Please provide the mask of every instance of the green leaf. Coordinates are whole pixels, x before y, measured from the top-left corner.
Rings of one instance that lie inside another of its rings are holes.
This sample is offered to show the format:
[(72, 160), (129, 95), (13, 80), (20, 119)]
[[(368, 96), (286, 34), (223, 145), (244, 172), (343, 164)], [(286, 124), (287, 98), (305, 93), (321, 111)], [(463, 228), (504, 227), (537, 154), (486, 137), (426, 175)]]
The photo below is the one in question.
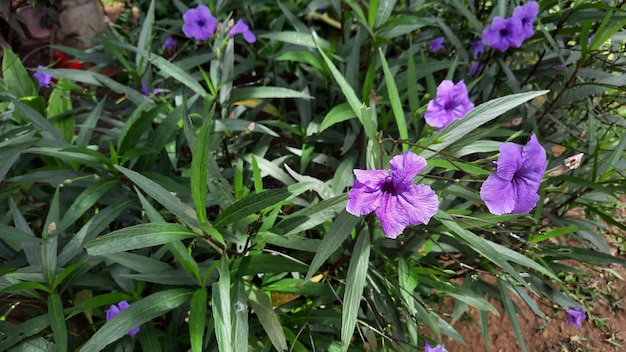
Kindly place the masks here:
[(57, 231), (61, 232), (74, 223), (89, 209), (105, 194), (114, 186), (118, 184), (118, 180), (102, 180), (94, 182), (87, 188), (76, 198), (59, 223), (57, 227)]
[(337, 123), (351, 119), (357, 116), (349, 103), (343, 103), (333, 107), (326, 115), (323, 120), (319, 128), (320, 133), (326, 129)]
[(288, 216), (279, 223), (275, 228), (278, 230), (283, 231), (284, 235), (288, 235), (307, 230), (316, 226), (335, 217), (338, 212), (345, 207), (347, 195), (343, 194), (322, 201), (313, 205), (298, 211)]
[(358, 236), (350, 262), (346, 280), (346, 290), (344, 295), (341, 334), (342, 347), (340, 351), (344, 352), (348, 350), (356, 325), (357, 318), (368, 269), (370, 250), (370, 235), (368, 231), (364, 230)]
[(542, 234), (536, 235), (530, 234), (528, 241), (531, 243), (538, 243), (554, 237), (562, 236), (563, 235), (581, 230), (583, 229), (579, 227), (570, 226), (566, 227), (560, 227)]
[(353, 216), (344, 210), (336, 217), (327, 233), (324, 237), (312, 261), (304, 281), (308, 282), (325, 261), (339, 248), (355, 227), (360, 221), (360, 217)]
[(458, 160), (451, 162), (450, 160), (440, 159), (434, 159), (432, 158), (427, 161), (428, 166), (438, 167), (443, 168), (450, 170), (458, 170), (463, 171), (469, 174), (482, 175), (491, 175), (492, 172), (462, 161)]
[(127, 227), (97, 238), (87, 243), (85, 247), (90, 255), (102, 255), (110, 253), (116, 253), (134, 249), (143, 248), (165, 244), (173, 241), (200, 236), (191, 231), (185, 226), (179, 224), (165, 223), (148, 223)]
[(67, 351), (68, 345), (68, 335), (63, 308), (63, 306), (60, 295), (54, 292), (48, 296), (47, 306), (51, 329), (52, 328), (56, 351), (62, 352)]
[(189, 320), (190, 341), (192, 352), (203, 352), (203, 339), (206, 325), (207, 315), (207, 301), (208, 295), (206, 287), (201, 287), (195, 291), (192, 297), (191, 302)]
[(6, 351), (17, 344), (24, 339), (39, 333), (44, 330), (47, 329), (50, 324), (50, 317), (48, 313), (30, 319), (18, 325), (13, 324), (4, 320), (0, 320), (0, 329), (3, 333), (0, 336), (0, 351)]
[[(408, 131), (402, 105), (394, 78), (390, 70), (381, 48), (379, 48), (379, 53), (387, 87), (389, 97), (393, 113), (399, 133), (400, 140), (408, 141)], [(409, 146), (408, 144), (401, 144), (404, 151), (408, 150)]]
[(69, 90), (66, 86), (69, 82), (67, 79), (63, 78), (53, 90), (50, 95), (48, 102), (47, 117), (52, 120), (51, 124), (59, 130), (66, 142), (72, 143), (74, 137), (75, 119), (73, 115), (69, 115), (60, 117), (57, 115), (62, 115), (67, 113), (72, 110), (71, 90)]
[(114, 166), (135, 184), (167, 209), (173, 214), (192, 226), (198, 227), (199, 225), (198, 221), (193, 217), (194, 211), (190, 206), (183, 202), (169, 191), (150, 179), (136, 172), (118, 165)]
[(329, 48), (330, 46), (329, 42), (323, 39), (319, 38), (314, 39), (310, 33), (306, 33), (290, 31), (277, 32), (273, 31), (273, 32), (266, 33), (259, 36), (261, 38), (265, 38), (273, 40), (281, 41), (287, 43), (304, 46), (310, 48), (314, 48), (318, 45), (325, 50)]
[[(329, 68), (335, 80), (338, 84), (351, 108), (362, 124), (364, 124), (361, 109), (362, 103), (357, 96), (353, 89), (346, 80), (330, 59), (326, 55), (320, 46), (318, 45), (317, 49)], [(315, 33), (312, 34), (316, 44), (320, 44), (319, 37)]]
[(15, 241), (22, 242), (22, 241), (42, 243), (42, 239), (34, 236), (34, 235), (24, 232), (14, 227), (2, 224), (0, 224), (0, 239), (7, 241)]
[[(548, 90), (536, 91), (514, 94), (491, 100), (480, 105), (471, 110), (463, 119), (457, 120), (442, 130), (434, 134), (427, 144), (431, 150), (425, 150), (420, 152), (421, 156), (427, 159), (431, 158), (438, 151), (442, 150), (458, 141), (472, 131), (508, 111), (538, 96), (546, 94)], [(433, 145), (434, 140), (442, 142)]]
[[(137, 47), (142, 49), (146, 51), (150, 51), (151, 46), (152, 42), (152, 34), (154, 23), (155, 0), (151, 0), (150, 3), (147, 13), (146, 13), (137, 44)], [(147, 59), (140, 55), (136, 55), (135, 60), (135, 65), (138, 72), (141, 72), (145, 71), (144, 65)]]
[(289, 197), (292, 193), (285, 187), (283, 188), (273, 189), (251, 194), (242, 199), (237, 201), (223, 211), (214, 222), (214, 227), (225, 226), (239, 220), (243, 219), (249, 215), (254, 214), (262, 210), (275, 205)]
[(227, 102), (227, 103), (231, 104), (238, 101), (250, 99), (262, 99), (289, 98), (312, 99), (313, 97), (305, 93), (286, 88), (280, 87), (262, 86), (264, 87), (250, 87), (240, 88), (233, 90)]
[(241, 278), (237, 278), (235, 281), (231, 299), (234, 305), (233, 320), (234, 318), (233, 326), (233, 330), (234, 338), (233, 336), (234, 351), (243, 351), (248, 350), (248, 345), (249, 331), (247, 297), (245, 290), (245, 283)]
[(16, 97), (19, 98), (37, 95), (37, 91), (34, 86), (31, 79), (18, 56), (13, 53), (9, 48), (4, 47), (4, 52), (2, 64), (2, 68), (4, 81), (9, 92)]
[(506, 313), (513, 329), (514, 333), (523, 352), (527, 352), (526, 345), (525, 347), (524, 339), (519, 322), (517, 318), (515, 306), (512, 300), (508, 291), (509, 284), (500, 279), (498, 282), (498, 287), (500, 291), (500, 297)]
[(145, 112), (143, 111), (149, 106), (148, 102), (144, 102), (136, 108), (128, 119), (124, 124), (118, 139), (117, 152), (122, 157), (133, 149), (137, 147), (142, 136), (146, 134), (146, 131), (150, 129), (154, 119), (167, 108), (168, 104), (161, 104)]
[(78, 135), (75, 140), (75, 145), (83, 147), (89, 144), (92, 135), (92, 131), (95, 130), (98, 121), (102, 113), (106, 99), (102, 99), (95, 108), (93, 108), (83, 123), (81, 124)]
[(231, 272), (233, 277), (240, 277), (262, 273), (275, 273), (298, 272), (303, 272), (307, 270), (307, 266), (302, 264), (299, 262), (280, 256), (254, 253), (247, 256), (236, 258), (233, 260)]
[(219, 281), (213, 284), (213, 294), (212, 298), (213, 316), (215, 332), (220, 352), (229, 352), (233, 351), (232, 338), (232, 324), (231, 313), (230, 290), (230, 278), (229, 261), (226, 256), (222, 256), (220, 264), (218, 268), (220, 273), (220, 277)]
[(263, 291), (254, 287), (250, 287), (249, 294), (249, 302), (263, 328), (270, 339), (274, 347), (278, 351), (285, 351), (288, 347), (282, 325), (273, 309), (271, 300)]
[(97, 352), (102, 350), (108, 345), (124, 336), (130, 330), (164, 314), (178, 307), (187, 301), (194, 291), (185, 289), (171, 289), (161, 291), (153, 294), (139, 301), (132, 304), (126, 309), (122, 311), (112, 319), (108, 321), (82, 346), (81, 351)]
[(282, 54), (274, 59), (276, 61), (288, 61), (299, 62), (307, 64), (312, 66), (322, 71), (323, 67), (321, 63), (317, 57), (311, 53), (307, 51), (289, 51)]
[(213, 119), (207, 116), (198, 132), (198, 137), (194, 146), (191, 164), (191, 188), (192, 198), (194, 202), (197, 217), (200, 224), (206, 223), (207, 219), (206, 209), (207, 205), (207, 176), (209, 161), (209, 139)]
[[(23, 115), (39, 132), (44, 138), (53, 141), (65, 144), (65, 142), (63, 138), (57, 129), (51, 124), (49, 120), (42, 116), (41, 113), (34, 109), (28, 105), (16, 99), (12, 96), (7, 97)], [(0, 91), (0, 96), (7, 96)]]
[(176, 258), (181, 265), (192, 277), (196, 279), (201, 286), (205, 286), (202, 281), (201, 283), (199, 266), (187, 249), (182, 243), (181, 241), (173, 241), (167, 244), (169, 249)]

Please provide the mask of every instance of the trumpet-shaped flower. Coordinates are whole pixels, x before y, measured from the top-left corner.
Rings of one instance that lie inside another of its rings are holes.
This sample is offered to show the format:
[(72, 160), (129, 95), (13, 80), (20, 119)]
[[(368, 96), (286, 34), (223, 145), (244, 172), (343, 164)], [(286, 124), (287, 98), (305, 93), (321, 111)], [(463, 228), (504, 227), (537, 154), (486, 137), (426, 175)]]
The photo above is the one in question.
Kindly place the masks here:
[[(118, 305), (111, 305), (109, 309), (106, 312), (106, 320), (108, 321), (112, 319), (118, 314), (122, 311), (126, 309), (130, 306), (128, 302), (124, 300), (123, 300), (118, 303)], [(140, 331), (140, 327), (138, 325), (137, 327), (133, 328), (127, 332), (127, 335), (131, 336), (131, 337), (135, 335)]]
[(394, 239), (403, 232), (405, 227), (411, 225), (426, 224), (437, 211), (439, 203), (437, 196), (433, 190), (427, 185), (413, 184), (413, 180), (416, 176), (426, 165), (425, 159), (409, 151), (403, 154), (393, 157), (390, 162), (390, 170), (363, 170), (355, 169), (356, 180), (348, 195), (347, 211), (355, 216), (359, 216), (374, 212), (380, 220), (385, 236)]
[(483, 30), (482, 35), (483, 42), (484, 44), (502, 52), (506, 51), (510, 47), (519, 48), (525, 39), (523, 27), (521, 21), (513, 17), (505, 19), (496, 15), (491, 25)]
[(211, 13), (208, 7), (201, 5), (195, 8), (187, 10), (183, 15), (184, 25), (183, 23), (182, 30), (186, 37), (190, 38), (194, 38), (198, 40), (207, 40), (214, 34), (218, 21)]
[(567, 326), (574, 324), (580, 328), (582, 328), (582, 322), (586, 317), (585, 308), (582, 306), (579, 307), (574, 307), (567, 309), (566, 310), (566, 311), (568, 318)]
[(444, 39), (444, 37), (438, 37), (430, 42), (429, 45), (429, 52), (433, 53), (439, 50), (444, 49), (443, 43)]
[(463, 118), (475, 105), (469, 100), (467, 88), (462, 80), (456, 84), (449, 80), (444, 80), (437, 88), (436, 98), (429, 102), (424, 116), (427, 124), (440, 130), (444, 128), (454, 121)]
[(449, 352), (445, 349), (444, 344), (433, 347), (430, 346), (428, 342), (425, 342), (425, 352)]
[(522, 34), (524, 39), (530, 38), (534, 33), (534, 23), (537, 15), (539, 11), (539, 4), (535, 1), (529, 1), (526, 5), (522, 6), (517, 6), (514, 11), (512, 18), (520, 22), (522, 29)]
[(471, 40), (470, 45), (473, 49), (473, 58), (475, 59), (479, 58), (477, 57), (484, 52), (484, 46), (482, 41), (472, 41)]
[(165, 41), (162, 46), (162, 49), (165, 50), (172, 50), (176, 47), (177, 43), (175, 39), (171, 36), (169, 36)]
[[(37, 80), (39, 84), (40, 87), (44, 87), (49, 88), (52, 80), (54, 78), (53, 75), (44, 73), (39, 71), (36, 71), (33, 75)], [(38, 65), (37, 69), (39, 70), (43, 69), (47, 69), (47, 67), (42, 65)]]
[(241, 34), (243, 35), (245, 40), (249, 43), (254, 43), (256, 40), (255, 34), (250, 31), (249, 26), (240, 19), (239, 19), (233, 27), (229, 32), (228, 35), (231, 37), (237, 34)]
[(539, 144), (534, 133), (527, 144), (523, 148), (513, 143), (504, 143), (499, 147), (500, 155), (496, 163), (496, 171), (487, 178), (480, 190), (480, 195), (491, 213), (498, 215), (517, 213), (521, 214), (530, 212), (536, 205), (540, 198), (537, 193), (547, 165), (546, 153), (543, 147)]

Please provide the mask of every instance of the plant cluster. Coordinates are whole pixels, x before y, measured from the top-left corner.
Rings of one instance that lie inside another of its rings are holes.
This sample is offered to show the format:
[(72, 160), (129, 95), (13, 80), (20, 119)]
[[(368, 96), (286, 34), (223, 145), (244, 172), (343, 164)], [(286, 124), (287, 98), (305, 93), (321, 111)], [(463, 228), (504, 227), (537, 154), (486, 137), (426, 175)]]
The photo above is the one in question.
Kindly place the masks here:
[[(488, 314), (500, 314), (493, 301), (500, 302), (523, 351), (527, 350), (516, 314), (523, 304), (547, 325), (545, 301), (560, 311), (559, 318), (580, 328), (594, 313), (590, 302), (577, 296), (562, 278), (580, 263), (595, 267), (626, 264), (625, 259), (612, 255), (601, 230), (608, 224), (626, 230), (610, 213), (624, 191), (626, 113), (623, 30), (626, 14), (620, 1), (420, 1), (234, 2), (216, 0), (187, 4), (175, 0), (172, 11), (156, 15), (155, 0), (141, 9), (138, 20), (127, 16), (96, 38), (98, 46), (86, 51), (52, 46), (58, 61), (27, 70), (17, 55), (5, 48), (0, 85), (0, 208), (0, 288), (1, 292), (0, 350), (38, 348), (42, 350), (247, 351), (445, 351), (444, 337), (466, 343), (453, 326), (471, 306), (478, 310), (486, 351), (489, 347)], [(445, 298), (454, 298), (454, 307), (444, 307)], [(572, 216), (572, 209), (582, 209), (584, 216)]]

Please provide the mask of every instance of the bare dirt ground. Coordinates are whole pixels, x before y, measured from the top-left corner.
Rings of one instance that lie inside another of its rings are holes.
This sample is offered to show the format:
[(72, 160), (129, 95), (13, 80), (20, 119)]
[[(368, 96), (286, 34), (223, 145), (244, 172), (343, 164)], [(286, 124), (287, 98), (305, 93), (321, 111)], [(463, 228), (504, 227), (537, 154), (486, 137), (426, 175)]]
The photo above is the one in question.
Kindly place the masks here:
[[(567, 326), (567, 314), (559, 307), (544, 299), (538, 302), (539, 308), (545, 313), (545, 322), (534, 314), (527, 306), (518, 300), (513, 300), (522, 310), (517, 315), (528, 352), (597, 352), (626, 351), (626, 312), (623, 301), (626, 296), (626, 267), (608, 267), (593, 269), (577, 265), (588, 274), (585, 281), (577, 282), (578, 291), (592, 296), (591, 310), (587, 312), (587, 318), (580, 329), (576, 325)], [(453, 325), (469, 345), (465, 346), (449, 338), (443, 339), (448, 352), (513, 352), (522, 351), (504, 310), (498, 302), (492, 301), (493, 305), (499, 309), (500, 317), (489, 313), (489, 350), (485, 351), (485, 345), (481, 331), (479, 315), (477, 309), (470, 309), (467, 314)], [(606, 232), (606, 239), (612, 245), (612, 254), (626, 258), (625, 254), (618, 249), (626, 239), (626, 234), (614, 227), (609, 227)], [(614, 213), (615, 219), (626, 219), (626, 195), (622, 195), (622, 205)]]

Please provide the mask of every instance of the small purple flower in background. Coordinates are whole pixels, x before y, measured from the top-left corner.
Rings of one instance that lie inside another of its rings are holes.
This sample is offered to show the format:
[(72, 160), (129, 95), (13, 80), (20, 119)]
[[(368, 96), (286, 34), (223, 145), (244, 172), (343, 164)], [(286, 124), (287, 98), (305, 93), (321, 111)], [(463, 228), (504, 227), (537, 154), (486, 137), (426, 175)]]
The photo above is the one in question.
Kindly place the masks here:
[[(141, 89), (140, 89), (143, 95), (148, 96), (150, 96), (150, 93), (146, 84), (142, 81), (141, 84)], [(157, 87), (158, 88), (154, 88), (151, 93), (154, 95), (159, 94), (165, 92), (165, 90)]]
[(589, 46), (595, 35), (596, 34), (592, 34), (588, 37), (587, 44)]
[(479, 58), (477, 57), (484, 52), (484, 46), (482, 41), (472, 41), (471, 40), (470, 45), (473, 49), (473, 58), (475, 59)]
[(171, 36), (169, 36), (165, 41), (162, 46), (162, 49), (165, 50), (172, 50), (176, 47), (177, 43), (175, 39)]
[(401, 234), (406, 226), (412, 225), (427, 224), (431, 218), (438, 210), (439, 201), (434, 191), (427, 185), (413, 184), (413, 180), (420, 171), (427, 165), (425, 159), (409, 151), (393, 157), (390, 162), (390, 170), (365, 170), (355, 169), (356, 180), (348, 195), (347, 211), (356, 216), (364, 215), (374, 211), (381, 223), (383, 232), (386, 237), (394, 239)]
[(448, 352), (445, 348), (443, 344), (435, 347), (431, 347), (428, 342), (425, 342), (425, 352)]
[(147, 87), (147, 86), (142, 80), (141, 85), (141, 89), (140, 89), (143, 95), (144, 95), (148, 96), (149, 94)]
[(575, 307), (567, 309), (566, 310), (567, 316), (568, 314), (568, 319), (567, 326), (574, 324), (580, 328), (582, 328), (582, 322), (585, 318), (586, 320), (586, 315), (585, 310), (583, 306), (579, 306), (581, 307)]
[[(38, 82), (40, 87), (44, 87), (49, 88), (51, 82), (54, 77), (53, 75), (44, 73), (42, 72), (36, 71), (33, 75), (37, 80)], [(38, 65), (37, 69), (39, 70), (43, 69), (47, 69), (48, 67), (42, 65)]]
[(510, 18), (505, 19), (497, 15), (490, 26), (484, 29), (482, 33), (482, 38), (484, 44), (502, 52), (506, 51), (510, 47), (519, 48), (525, 39), (522, 24), (518, 19)]
[(445, 80), (437, 87), (436, 98), (430, 101), (424, 116), (427, 124), (440, 130), (444, 128), (454, 121), (463, 118), (475, 105), (469, 100), (467, 88), (463, 80), (459, 81), (456, 85), (450, 80)]
[[(117, 306), (115, 305), (111, 305), (109, 309), (106, 312), (106, 320), (108, 321), (112, 319), (118, 314), (122, 311), (126, 309), (130, 306), (128, 302), (124, 300), (123, 300), (119, 302)], [(138, 326), (128, 331), (127, 334), (128, 335), (132, 337), (138, 333), (140, 329), (140, 327)]]
[(476, 61), (477, 62), (473, 62), (471, 67), (470, 68), (469, 72), (468, 70), (468, 75), (472, 76), (477, 74), (478, 72), (484, 68), (484, 64), (480, 62)]
[(231, 29), (228, 34), (231, 38), (232, 37), (237, 34), (243, 34), (245, 40), (249, 43), (253, 43), (257, 40), (256, 39), (255, 35), (250, 31), (249, 26), (240, 19), (239, 19), (232, 29)]
[(534, 33), (534, 22), (539, 11), (539, 4), (535, 1), (529, 1), (526, 5), (522, 6), (517, 6), (514, 11), (512, 18), (520, 22), (522, 27), (522, 31), (524, 39), (530, 38)]
[(183, 16), (184, 24), (182, 29), (186, 37), (190, 38), (194, 38), (198, 40), (207, 40), (214, 34), (218, 21), (211, 13), (208, 7), (201, 5), (195, 8), (187, 10)]
[(444, 39), (444, 37), (438, 37), (430, 42), (429, 45), (429, 52), (433, 53), (439, 50), (444, 49), (443, 43)]
[(500, 215), (513, 213), (522, 214), (530, 212), (536, 205), (540, 198), (537, 192), (546, 169), (547, 162), (545, 149), (539, 144), (534, 133), (527, 144), (522, 148), (516, 144), (508, 142), (499, 146), (500, 155), (496, 163), (496, 171), (488, 177), (481, 187), (480, 196), (486, 204), (492, 214)]

